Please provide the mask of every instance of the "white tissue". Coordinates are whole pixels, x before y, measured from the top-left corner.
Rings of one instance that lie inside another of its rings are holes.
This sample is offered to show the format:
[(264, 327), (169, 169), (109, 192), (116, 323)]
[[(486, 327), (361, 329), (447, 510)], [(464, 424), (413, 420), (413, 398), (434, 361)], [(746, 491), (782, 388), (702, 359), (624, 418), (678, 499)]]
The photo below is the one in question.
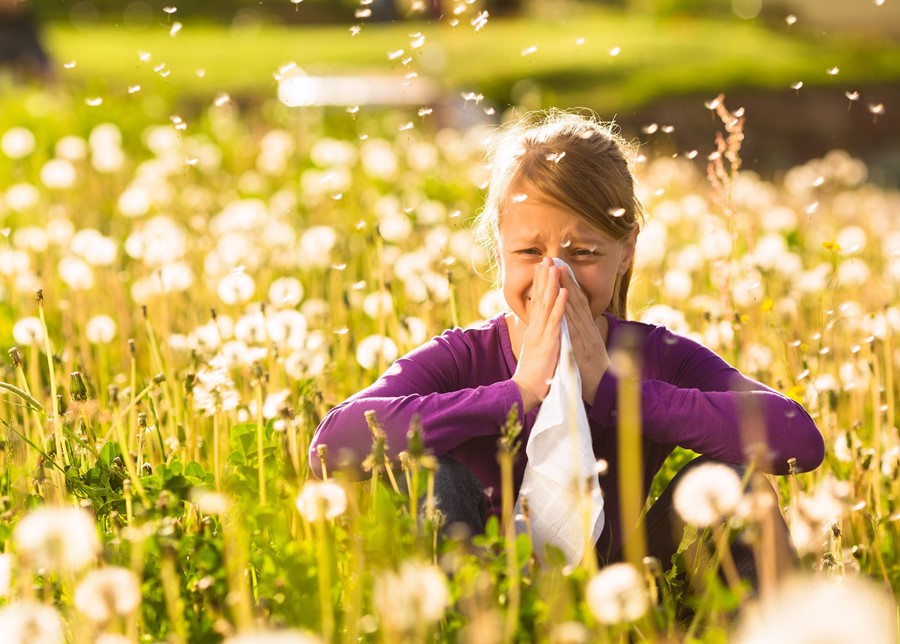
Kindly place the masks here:
[[(562, 323), (559, 361), (547, 395), (542, 403), (526, 446), (527, 464), (515, 511), (517, 532), (522, 533), (527, 531), (521, 505), (523, 496), (527, 497), (534, 553), (543, 558), (546, 543), (561, 548), (571, 566), (577, 564), (583, 559), (586, 547), (594, 548), (604, 525), (603, 501), (597, 479), (590, 430), (581, 395), (581, 379), (574, 357), (566, 320)], [(570, 266), (554, 257), (554, 263), (572, 274)], [(586, 525), (590, 526), (590, 543), (586, 543)], [(585, 523), (587, 509), (589, 525)]]

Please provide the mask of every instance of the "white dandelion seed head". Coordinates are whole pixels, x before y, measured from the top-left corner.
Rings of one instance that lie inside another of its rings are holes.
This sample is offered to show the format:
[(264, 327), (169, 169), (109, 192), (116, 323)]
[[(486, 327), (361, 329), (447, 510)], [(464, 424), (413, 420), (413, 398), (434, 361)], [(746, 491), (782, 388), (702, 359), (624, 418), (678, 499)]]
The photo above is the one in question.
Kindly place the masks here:
[(88, 143), (93, 150), (112, 147), (120, 147), (122, 143), (122, 134), (120, 128), (114, 123), (107, 122), (99, 124), (93, 128), (88, 137)]
[(502, 289), (491, 289), (484, 294), (479, 301), (478, 309), (480, 314), (483, 318), (488, 319), (500, 314), (508, 310), (508, 306), (505, 299)]
[(332, 227), (323, 225), (309, 227), (300, 237), (300, 266), (310, 266), (320, 268), (327, 268), (332, 264), (331, 252), (337, 241), (337, 234)]
[(750, 605), (742, 611), (733, 639), (739, 644), (767, 644), (775, 640), (797, 644), (818, 644), (822, 642), (865, 642), (869, 644), (886, 644), (896, 642), (898, 637), (895, 602), (891, 596), (868, 579), (851, 574), (833, 578), (814, 576), (797, 577), (780, 584), (776, 592), (760, 603)]
[(590, 610), (601, 624), (617, 624), (635, 621), (644, 615), (649, 607), (649, 593), (641, 573), (629, 563), (617, 563), (606, 567), (591, 579), (586, 588), (586, 601)]
[(673, 504), (678, 514), (686, 523), (700, 527), (709, 527), (732, 515), (737, 508), (743, 496), (740, 478), (734, 469), (726, 465), (717, 463), (705, 463), (691, 468), (680, 480), (673, 497)]
[(25, 158), (34, 151), (36, 144), (36, 139), (33, 133), (28, 129), (24, 127), (13, 127), (5, 132), (0, 140), (0, 148), (7, 157), (14, 160)]
[(310, 633), (294, 629), (287, 629), (283, 630), (253, 630), (241, 633), (225, 638), (224, 644), (323, 644), (323, 640), (317, 636)]
[(867, 263), (862, 258), (851, 258), (841, 262), (837, 267), (837, 274), (838, 282), (841, 286), (850, 287), (859, 287), (868, 283), (871, 276), (871, 271)]
[(4, 196), (6, 204), (10, 209), (16, 212), (25, 212), (35, 207), (40, 202), (40, 193), (36, 187), (29, 183), (21, 182), (12, 185), (8, 187)]
[(11, 590), (11, 581), (13, 560), (12, 555), (3, 552), (0, 556), (0, 597), (9, 597)]
[(107, 315), (101, 314), (91, 317), (87, 322), (85, 328), (85, 333), (89, 342), (93, 344), (103, 344), (111, 342), (116, 336), (117, 330), (117, 325), (114, 319)]
[(56, 144), (55, 149), (55, 153), (58, 158), (65, 159), (72, 162), (84, 160), (87, 155), (87, 142), (81, 137), (73, 135), (68, 135), (61, 138)]
[(422, 623), (431, 624), (441, 619), (450, 601), (450, 593), (445, 574), (440, 569), (429, 563), (407, 560), (402, 563), (397, 571), (385, 571), (375, 579), (373, 598), (376, 614), (394, 632), (407, 633)]
[(191, 501), (202, 514), (221, 516), (227, 513), (229, 506), (228, 498), (221, 494), (217, 493), (201, 488), (194, 488), (191, 492)]
[(43, 326), (39, 318), (34, 316), (28, 316), (18, 320), (13, 327), (13, 337), (18, 346), (41, 346), (44, 341), (44, 337)]
[(42, 183), (48, 188), (61, 190), (71, 188), (75, 183), (77, 179), (77, 173), (73, 164), (69, 161), (65, 159), (56, 158), (48, 161), (43, 165), (40, 171), (40, 178)]
[(31, 567), (36, 570), (41, 569), (67, 571), (78, 571), (94, 561), (101, 547), (94, 518), (91, 514), (82, 509), (41, 506), (31, 511), (22, 518), (14, 529), (13, 536), (18, 550)]
[(357, 361), (363, 368), (368, 369), (374, 368), (379, 362), (379, 355), (383, 357), (383, 361), (387, 365), (391, 364), (398, 356), (398, 349), (396, 343), (391, 339), (387, 337), (379, 335), (370, 335), (359, 342), (356, 353), (356, 357)]
[(665, 274), (663, 278), (663, 288), (667, 297), (672, 298), (676, 301), (688, 299), (693, 289), (693, 278), (689, 272), (681, 269), (670, 269)]
[(266, 321), (266, 330), (270, 339), (280, 347), (291, 350), (303, 350), (307, 335), (308, 324), (305, 316), (301, 312), (294, 309), (285, 309), (270, 314)]
[(390, 180), (395, 176), (398, 169), (398, 160), (390, 141), (378, 138), (369, 138), (360, 145), (360, 155), (365, 173), (373, 179)]
[(70, 288), (74, 290), (81, 291), (90, 290), (95, 284), (93, 269), (82, 259), (73, 255), (68, 255), (60, 259), (58, 266), (58, 274), (62, 281)]
[(91, 165), (99, 174), (112, 174), (121, 170), (124, 165), (126, 158), (125, 154), (120, 147), (108, 147), (94, 148), (91, 155)]
[(0, 630), (6, 644), (63, 644), (66, 640), (62, 619), (58, 611), (53, 607), (30, 600), (25, 600), (10, 603), (0, 609)]
[(298, 510), (307, 521), (312, 522), (322, 519), (333, 520), (345, 513), (347, 508), (347, 497), (344, 488), (338, 484), (330, 481), (324, 481), (308, 480), (295, 501)]
[(16, 230), (12, 236), (13, 245), (22, 250), (27, 250), (39, 253), (45, 251), (49, 245), (49, 238), (46, 232), (43, 228), (36, 226), (24, 226)]
[(393, 298), (389, 292), (382, 291), (380, 292), (374, 292), (367, 294), (363, 300), (362, 308), (366, 315), (373, 319), (385, 318), (391, 315), (394, 310), (394, 305)]
[(109, 266), (114, 263), (118, 254), (118, 244), (114, 239), (105, 236), (97, 230), (92, 228), (87, 228), (76, 231), (69, 242), (71, 251), (93, 266)]
[(228, 274), (219, 281), (217, 288), (217, 295), (222, 302), (228, 305), (233, 305), (249, 301), (255, 291), (255, 282), (252, 277), (243, 272)]
[(109, 566), (88, 572), (75, 590), (74, 601), (76, 609), (95, 624), (104, 624), (114, 617), (128, 615), (136, 610), (141, 600), (140, 586), (138, 578), (134, 572), (126, 568)]
[(268, 291), (269, 301), (277, 307), (291, 308), (297, 306), (302, 300), (304, 296), (304, 287), (298, 279), (291, 277), (283, 277), (273, 281)]

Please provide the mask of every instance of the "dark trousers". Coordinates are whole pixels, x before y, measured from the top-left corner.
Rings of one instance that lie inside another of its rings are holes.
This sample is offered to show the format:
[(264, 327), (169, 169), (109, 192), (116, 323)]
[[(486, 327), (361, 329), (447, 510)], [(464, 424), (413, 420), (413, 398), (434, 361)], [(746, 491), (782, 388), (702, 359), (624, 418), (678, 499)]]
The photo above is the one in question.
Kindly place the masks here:
[[(483, 533), (487, 515), (484, 491), (479, 481), (471, 471), (451, 456), (443, 456), (438, 459), (440, 466), (435, 478), (435, 495), (437, 506), (444, 515), (445, 533), (458, 535), (460, 531), (473, 535)], [(668, 570), (682, 540), (684, 525), (674, 508), (673, 495), (682, 477), (693, 468), (703, 464), (720, 462), (712, 458), (701, 456), (689, 462), (676, 474), (642, 519), (640, 527), (644, 532), (647, 554), (658, 560), (663, 568)], [(795, 566), (798, 560), (790, 540), (788, 528), (776, 504), (772, 502), (770, 524), (774, 531), (775, 567), (781, 573)], [(754, 589), (758, 588), (759, 578), (752, 545), (738, 534), (730, 549), (739, 576), (750, 583)], [(624, 554), (621, 550), (610, 557), (601, 554), (601, 562), (610, 563), (622, 560)], [(745, 472), (743, 466), (728, 464), (742, 477)], [(765, 493), (775, 495), (774, 490), (769, 486)]]

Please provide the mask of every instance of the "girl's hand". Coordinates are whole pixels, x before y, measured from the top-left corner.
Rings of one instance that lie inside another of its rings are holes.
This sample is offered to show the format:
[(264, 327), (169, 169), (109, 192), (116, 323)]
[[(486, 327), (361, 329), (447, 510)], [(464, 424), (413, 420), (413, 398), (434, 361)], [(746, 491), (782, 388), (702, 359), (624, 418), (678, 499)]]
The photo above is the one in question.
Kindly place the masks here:
[(524, 333), (517, 367), (512, 379), (518, 386), (524, 405), (523, 413), (528, 413), (543, 400), (549, 390), (549, 384), (552, 379), (559, 359), (561, 324), (566, 309), (567, 291), (560, 287), (560, 270), (546, 257), (535, 268), (535, 274), (530, 293), (531, 303), (528, 325)]
[(577, 286), (568, 270), (562, 270), (561, 275), (562, 286), (570, 293), (567, 301), (565, 313), (574, 355), (580, 373), (582, 384), (582, 399), (589, 404), (593, 404), (601, 378), (610, 365), (610, 360), (602, 334), (597, 322), (592, 316), (588, 300), (581, 288)]

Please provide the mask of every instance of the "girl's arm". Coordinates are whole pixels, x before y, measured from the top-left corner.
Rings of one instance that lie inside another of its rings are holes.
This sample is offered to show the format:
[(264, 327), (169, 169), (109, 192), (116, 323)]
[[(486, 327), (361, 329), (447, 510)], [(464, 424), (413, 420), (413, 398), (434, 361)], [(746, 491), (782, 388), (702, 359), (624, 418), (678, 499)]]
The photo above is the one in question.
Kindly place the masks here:
[[(645, 339), (644, 359), (648, 361), (644, 373), (651, 372), (651, 378), (643, 380), (641, 388), (642, 431), (648, 439), (661, 444), (680, 446), (727, 462), (738, 463), (746, 462), (751, 444), (764, 442), (768, 451), (768, 463), (757, 464), (772, 473), (785, 474), (789, 471), (788, 459), (795, 458), (800, 472), (815, 469), (824, 459), (824, 441), (816, 425), (801, 405), (770, 388), (743, 375), (711, 350), (687, 338), (674, 334), (663, 328), (655, 328)], [(610, 368), (601, 380), (590, 414), (594, 421), (605, 427), (616, 427), (617, 378)]]
[(365, 412), (372, 410), (386, 435), (388, 456), (393, 459), (407, 447), (407, 433), (414, 416), (418, 414), (422, 422), (426, 447), (436, 455), (441, 455), (472, 438), (498, 434), (514, 404), (522, 410), (522, 401), (516, 384), (508, 379), (482, 386), (472, 386), (474, 363), (466, 357), (470, 350), (461, 334), (451, 332), (433, 340), (400, 359), (370, 386), (330, 410), (317, 429), (310, 446), (309, 457), (314, 473), (321, 477), (321, 463), (317, 450), (319, 445), (327, 445), (327, 466), (331, 472), (337, 467), (348, 464), (362, 476), (361, 463), (372, 450), (374, 440), (365, 418)]

